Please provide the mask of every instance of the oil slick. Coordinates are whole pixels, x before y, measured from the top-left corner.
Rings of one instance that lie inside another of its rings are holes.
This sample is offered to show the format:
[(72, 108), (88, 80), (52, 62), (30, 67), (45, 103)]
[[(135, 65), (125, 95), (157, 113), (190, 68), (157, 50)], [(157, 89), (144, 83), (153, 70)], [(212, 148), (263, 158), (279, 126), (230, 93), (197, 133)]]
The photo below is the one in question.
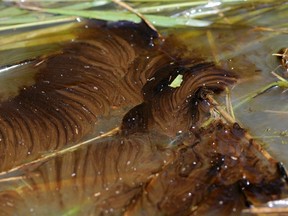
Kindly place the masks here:
[[(77, 40), (63, 46), (62, 52), (45, 58), (40, 57), (33, 67), (37, 70), (33, 75), (34, 82), (27, 85), (15, 94), (0, 101), (0, 129), (1, 171), (8, 171), (21, 164), (41, 158), (41, 153), (53, 151), (57, 152), (64, 148), (87, 140), (98, 131), (109, 132), (104, 120), (117, 119), (112, 123), (121, 129), (110, 139), (104, 139), (52, 157), (47, 161), (24, 170), (25, 176), (13, 173), (13, 181), (0, 181), (0, 198), (3, 215), (62, 215), (74, 209), (77, 215), (240, 215), (243, 209), (251, 205), (258, 206), (275, 199), (281, 199), (287, 192), (287, 175), (284, 168), (279, 169), (279, 163), (273, 159), (265, 157), (260, 144), (247, 136), (247, 132), (237, 124), (231, 125), (218, 118), (211, 121), (211, 111), (214, 106), (207, 98), (219, 93), (237, 82), (237, 76), (233, 73), (196, 57), (191, 54), (191, 58), (183, 57), (181, 45), (168, 37), (163, 41), (154, 40), (151, 47), (152, 33), (142, 26), (129, 23), (90, 23), (86, 32), (81, 34)], [(202, 127), (209, 119), (209, 123)]]

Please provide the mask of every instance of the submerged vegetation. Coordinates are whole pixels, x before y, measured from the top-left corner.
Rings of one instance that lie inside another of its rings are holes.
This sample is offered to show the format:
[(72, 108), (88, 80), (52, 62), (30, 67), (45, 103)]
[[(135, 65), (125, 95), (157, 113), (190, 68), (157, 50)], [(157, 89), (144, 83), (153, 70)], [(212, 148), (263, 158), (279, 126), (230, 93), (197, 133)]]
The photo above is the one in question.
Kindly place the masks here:
[[(151, 215), (203, 215), (276, 214), (287, 213), (287, 205), (277, 206), (277, 200), (287, 198), (287, 177), (281, 155), (274, 156), (272, 149), (265, 150), (261, 141), (267, 141), (262, 133), (266, 129), (260, 121), (264, 122), (268, 113), (287, 118), (287, 48), (288, 18), (286, 1), (227, 0), (215, 1), (130, 0), (68, 1), (37, 0), (17, 1), (7, 0), (0, 3), (0, 155), (0, 201), (3, 215), (63, 215), (137, 215), (141, 213)], [(284, 122), (281, 126), (270, 124), (278, 132), (269, 138), (269, 143), (288, 140), (285, 130), (287, 126)], [(279, 101), (281, 110), (263, 110), (272, 103), (266, 99)], [(252, 117), (257, 101), (261, 101), (261, 118)], [(243, 128), (263, 127), (257, 132)], [(246, 117), (257, 122), (250, 125)], [(260, 132), (259, 139), (255, 139)]]
[[(238, 0), (206, 1), (171, 1), (167, 0), (163, 1), (132, 0), (123, 2), (129, 4), (135, 11), (144, 15), (147, 20), (157, 27), (202, 27), (216, 26), (222, 28), (229, 28), (240, 25), (248, 26), (255, 25), (255, 30), (264, 31), (287, 32), (287, 25), (285, 13), (288, 7), (285, 1), (276, 1), (270, 0), (260, 1), (252, 0), (248, 1)], [(29, 1), (5, 0), (0, 9), (0, 31), (10, 30), (62, 23), (77, 20), (81, 17), (86, 18), (91, 18), (108, 21), (121, 21), (123, 20), (137, 22), (142, 21), (137, 15), (128, 11), (116, 3), (121, 1), (112, 0), (90, 1), (64, 1), (44, 0), (46, 1), (32, 0)], [(261, 18), (272, 13), (276, 6), (279, 16), (275, 17), (275, 24), (266, 26)], [(40, 36), (36, 33), (28, 32), (26, 34), (33, 34), (35, 37)], [(4, 40), (1, 44), (8, 44)], [(239, 9), (243, 10), (239, 14)], [(244, 18), (243, 13), (247, 14)]]

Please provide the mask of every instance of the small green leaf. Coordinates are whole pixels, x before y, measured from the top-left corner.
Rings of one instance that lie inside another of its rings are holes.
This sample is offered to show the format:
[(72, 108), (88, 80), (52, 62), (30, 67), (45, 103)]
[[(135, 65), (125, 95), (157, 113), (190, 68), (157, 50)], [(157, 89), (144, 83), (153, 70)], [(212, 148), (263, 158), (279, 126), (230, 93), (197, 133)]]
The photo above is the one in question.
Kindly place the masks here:
[(183, 75), (180, 74), (178, 75), (177, 76), (172, 82), (169, 86), (173, 88), (177, 88), (180, 87), (183, 81)]

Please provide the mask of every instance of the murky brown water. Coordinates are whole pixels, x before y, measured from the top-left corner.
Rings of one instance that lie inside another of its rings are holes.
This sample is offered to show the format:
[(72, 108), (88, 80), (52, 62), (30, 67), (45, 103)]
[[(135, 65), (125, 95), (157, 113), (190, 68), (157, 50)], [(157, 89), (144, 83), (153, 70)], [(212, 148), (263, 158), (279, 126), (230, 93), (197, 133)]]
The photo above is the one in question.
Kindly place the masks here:
[[(1, 90), (0, 118), (1, 152), (0, 197), (2, 208), (2, 215), (183, 215), (239, 215), (243, 208), (264, 203), (273, 199), (277, 199), (286, 194), (286, 185), (278, 163), (278, 157), (274, 160), (263, 153), (258, 142), (251, 139), (245, 131), (237, 124), (227, 124), (212, 112), (213, 107), (206, 96), (221, 93), (226, 87), (234, 87), (235, 99), (249, 91), (249, 83), (256, 79), (268, 79), (268, 72), (262, 77), (259, 70), (266, 66), (257, 64), (254, 58), (264, 59), (260, 48), (254, 56), (248, 54), (256, 50), (248, 45), (236, 54), (235, 49), (227, 40), (232, 40), (230, 31), (218, 31), (211, 29), (212, 34), (217, 40), (221, 55), (209, 46), (206, 35), (211, 33), (200, 30), (191, 33), (183, 31), (168, 37), (164, 40), (152, 39), (156, 35), (141, 26), (127, 23), (110, 25), (90, 23), (89, 28), (79, 27), (84, 30), (76, 41), (62, 46), (61, 51), (47, 57), (36, 58), (15, 69), (2, 72), (0, 78), (5, 88)], [(23, 164), (64, 148), (90, 139), (118, 127), (118, 132), (110, 136), (93, 141), (75, 150), (66, 152), (27, 166)], [(235, 111), (243, 125), (262, 127), (259, 133), (267, 128), (261, 124), (266, 117), (252, 118), (257, 107), (250, 104)], [(242, 44), (256, 37), (263, 38), (261, 34), (241, 29), (237, 34), (246, 32)], [(180, 74), (183, 80), (178, 87), (171, 87), (171, 84)], [(202, 129), (203, 124), (212, 116), (215, 120)], [(282, 130), (285, 124), (276, 128), (272, 130)], [(288, 96), (282, 94), (283, 102)], [(198, 43), (194, 44), (193, 38), (197, 39)], [(248, 124), (252, 119), (255, 124)]]

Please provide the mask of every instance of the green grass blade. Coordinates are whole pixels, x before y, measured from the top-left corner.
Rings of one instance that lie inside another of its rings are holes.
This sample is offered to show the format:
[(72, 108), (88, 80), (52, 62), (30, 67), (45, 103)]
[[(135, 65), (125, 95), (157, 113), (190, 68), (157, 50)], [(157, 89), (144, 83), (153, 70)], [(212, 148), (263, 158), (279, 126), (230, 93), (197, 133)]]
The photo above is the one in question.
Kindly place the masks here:
[(141, 13), (156, 13), (160, 11), (169, 10), (175, 10), (175, 8), (189, 7), (201, 5), (207, 3), (207, 1), (196, 1), (194, 2), (185, 2), (181, 3), (167, 4), (159, 5), (155, 6), (147, 7), (138, 8), (137, 11)]
[(43, 21), (38, 21), (30, 23), (25, 23), (14, 25), (4, 26), (0, 27), (0, 32), (3, 31), (19, 29), (23, 28), (34, 27), (46, 25), (56, 24), (61, 23), (75, 21), (75, 17), (66, 17), (60, 16), (62, 17), (57, 16), (59, 17), (52, 17)]
[(59, 35), (47, 37), (46, 38), (34, 39), (25, 41), (15, 42), (11, 44), (4, 45), (0, 47), (0, 51), (7, 50), (22, 48), (26, 48), (28, 47), (44, 45), (49, 44), (64, 42), (69, 41), (76, 38), (74, 34), (65, 34), (60, 36)]
[[(77, 34), (70, 30), (77, 26), (82, 25), (82, 23), (69, 23), (67, 24), (66, 24), (43, 28), (34, 30), (26, 31), (22, 33), (14, 34), (16, 33), (11, 33), (11, 35), (7, 35), (0, 37), (0, 51), (2, 51), (23, 48), (40, 46), (50, 44), (48, 45), (54, 44), (58, 45), (57, 44), (70, 41), (76, 39), (77, 35)], [(36, 54), (35, 51), (34, 54)]]
[(81, 10), (88, 9), (93, 7), (97, 7), (105, 5), (111, 2), (110, 0), (97, 0), (99, 1), (86, 2), (82, 3), (78, 3), (71, 5), (60, 8), (62, 9), (77, 10)]
[[(0, 18), (2, 18), (14, 16), (27, 14), (27, 11), (19, 9), (20, 8), (11, 7), (7, 7), (9, 8), (5, 8), (0, 11)], [(0, 23), (1, 25), (1, 21), (0, 19)]]
[[(50, 9), (43, 9), (44, 12), (48, 12), (49, 13), (67, 15), (84, 17), (85, 18), (92, 18), (102, 20), (112, 21), (116, 21), (125, 20), (139, 23), (142, 20), (136, 15), (128, 12), (118, 11), (102, 11), (98, 10), (98, 11), (94, 10), (92, 11), (72, 10)], [(174, 18), (166, 16), (154, 15), (145, 15), (146, 18), (152, 23), (157, 26), (167, 27), (176, 26), (190, 26), (201, 27), (208, 26), (212, 23), (210, 21), (206, 21), (194, 19), (183, 17), (178, 17)]]
[(26, 23), (30, 23), (39, 21), (39, 17), (33, 15), (33, 16), (24, 15), (22, 16), (18, 16), (11, 18), (4, 19), (0, 21), (0, 25), (13, 25), (23, 23), (21, 24)]

